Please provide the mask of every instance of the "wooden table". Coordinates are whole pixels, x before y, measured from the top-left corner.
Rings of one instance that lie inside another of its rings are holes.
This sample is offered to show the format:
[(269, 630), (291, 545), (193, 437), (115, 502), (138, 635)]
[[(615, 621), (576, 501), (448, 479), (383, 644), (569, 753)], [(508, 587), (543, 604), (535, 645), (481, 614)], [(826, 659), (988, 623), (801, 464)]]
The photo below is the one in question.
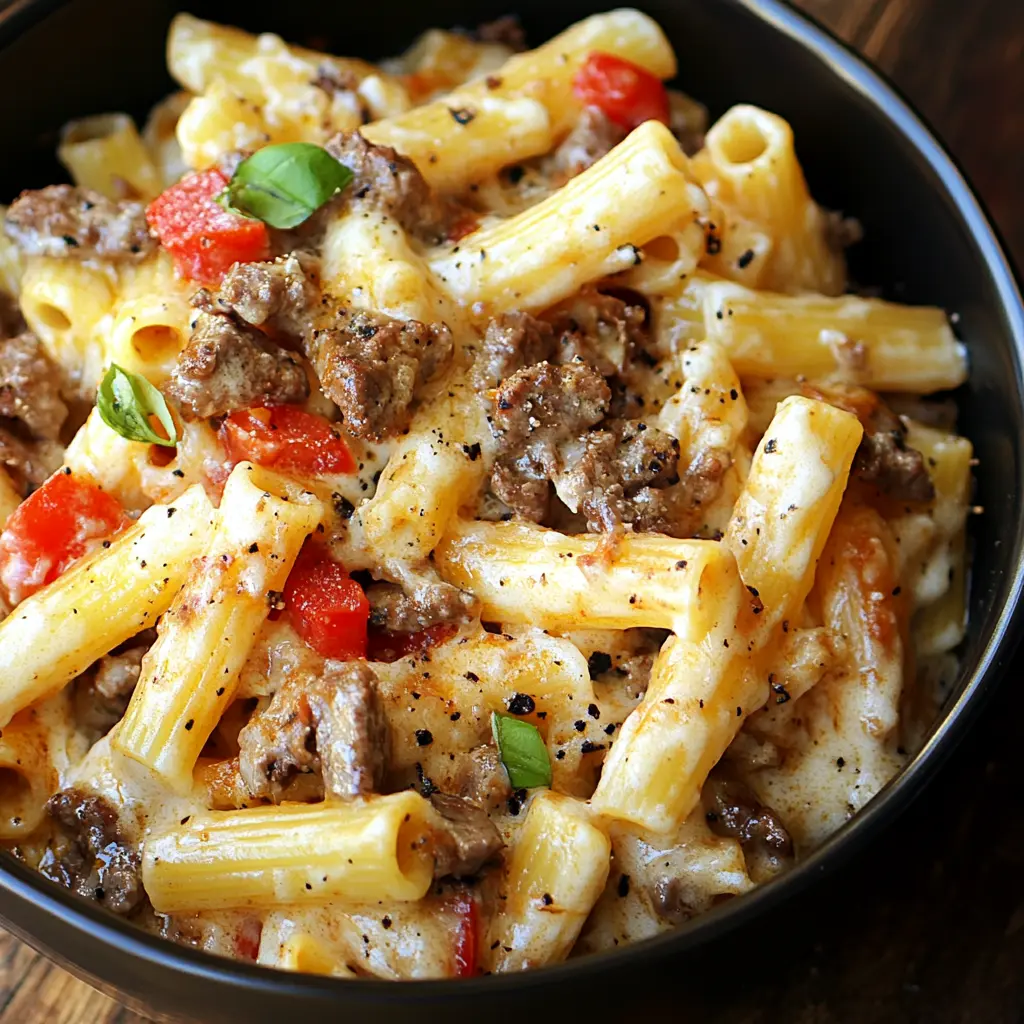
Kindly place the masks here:
[[(1024, 787), (1017, 757), (1024, 718), (1024, 690), (1005, 686), (965, 749), (960, 751), (927, 795), (886, 838), (813, 895), (828, 906), (828, 932), (809, 936), (806, 950), (788, 949), (785, 959), (768, 964), (769, 948), (745, 977), (741, 994), (708, 995), (704, 1018), (741, 1024), (903, 1021), (1009, 1024), (1024, 1018)], [(825, 23), (890, 75), (948, 143), (985, 201), (1020, 267), (1024, 260), (1024, 0), (797, 0), (798, 5)], [(0, 1024), (135, 1024), (143, 1019), (70, 976), (0, 931)]]

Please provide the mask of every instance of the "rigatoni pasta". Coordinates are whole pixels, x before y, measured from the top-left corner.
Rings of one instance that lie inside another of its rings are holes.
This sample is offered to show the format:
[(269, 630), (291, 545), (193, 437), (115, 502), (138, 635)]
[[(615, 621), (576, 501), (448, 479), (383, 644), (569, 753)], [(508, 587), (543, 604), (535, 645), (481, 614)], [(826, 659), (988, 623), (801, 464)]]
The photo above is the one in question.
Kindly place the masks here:
[(972, 444), (957, 433), (952, 401), (929, 397), (966, 381), (967, 351), (943, 310), (849, 293), (843, 244), (859, 235), (857, 222), (814, 201), (792, 125), (759, 106), (735, 106), (709, 127), (703, 106), (663, 84), (677, 72), (671, 44), (646, 14), (624, 9), (591, 17), (525, 51), (514, 18), (466, 30), (429, 30), (391, 61), (333, 55), (179, 14), (169, 27), (168, 67), (181, 89), (155, 107), (141, 129), (123, 112), (81, 118), (64, 129), (58, 154), (76, 183), (22, 193), (4, 212), (0, 270), (0, 840), (46, 877), (173, 939), (272, 968), (348, 979), (460, 978), (528, 969), (655, 935), (771, 878), (814, 849), (900, 771), (933, 722), (967, 628)]

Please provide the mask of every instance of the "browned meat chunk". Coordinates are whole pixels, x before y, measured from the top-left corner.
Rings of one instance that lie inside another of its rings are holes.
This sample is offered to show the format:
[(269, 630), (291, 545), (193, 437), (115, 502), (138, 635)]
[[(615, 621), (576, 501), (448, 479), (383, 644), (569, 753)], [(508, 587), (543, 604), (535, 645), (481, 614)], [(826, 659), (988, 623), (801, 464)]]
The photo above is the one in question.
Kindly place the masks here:
[(572, 298), (556, 306), (545, 315), (552, 325), (558, 340), (557, 362), (568, 362), (579, 358), (591, 363), (607, 377), (626, 372), (633, 360), (639, 356), (646, 358), (648, 340), (646, 328), (646, 310), (640, 304), (628, 303), (619, 297), (586, 287)]
[(147, 632), (147, 636), (135, 638), (123, 649), (119, 649), (103, 657), (75, 681), (74, 701), (76, 719), (94, 740), (104, 735), (123, 717), (140, 675), (142, 660), (155, 638)]
[(472, 34), (478, 41), (504, 45), (516, 52), (520, 52), (526, 49), (526, 42), (525, 33), (517, 15), (506, 15), (492, 21), (481, 23)]
[(570, 178), (587, 169), (613, 149), (627, 135), (626, 131), (612, 121), (598, 107), (585, 107), (576, 124), (562, 142), (544, 161), (545, 171), (559, 177)]
[(459, 755), (455, 778), (458, 795), (464, 799), (482, 808), (487, 809), (502, 804), (513, 793), (507, 773), (501, 761), (496, 747), (492, 744), (485, 744)]
[(447, 366), (452, 354), (452, 334), (445, 324), (395, 320), (383, 314), (356, 310), (340, 310), (320, 320), (307, 340), (307, 354), (319, 378), (325, 394), (338, 405), (349, 434), (377, 442), (405, 429), (411, 417), (411, 408), (419, 387), (436, 377)]
[(590, 364), (607, 378), (623, 372), (638, 352), (644, 351), (647, 341), (645, 327), (646, 313), (642, 306), (628, 304), (617, 297), (591, 289), (584, 289), (575, 297), (551, 309), (540, 319), (519, 311), (502, 314), (490, 321), (474, 365), (474, 376), (480, 390), (494, 388), (516, 371), (543, 361), (566, 364), (581, 360)]
[(307, 697), (312, 715), (326, 794), (335, 798), (348, 799), (380, 791), (389, 758), (390, 738), (388, 724), (376, 687), (376, 676), (365, 662), (328, 662), (318, 685), (308, 692)]
[(367, 590), (370, 607), (370, 625), (391, 632), (416, 632), (441, 623), (462, 623), (472, 618), (476, 605), (473, 596), (442, 580), (425, 579), (408, 587), (386, 582), (375, 582)]
[(0, 343), (0, 417), (21, 421), (34, 437), (56, 440), (69, 411), (60, 396), (60, 371), (51, 361), (34, 335), (27, 332)]
[(447, 213), (446, 208), (411, 161), (390, 147), (376, 145), (368, 141), (357, 131), (339, 133), (326, 142), (325, 149), (353, 172), (354, 179), (342, 195), (341, 200), (365, 203), (395, 219), (407, 232), (434, 242), (444, 235)]
[(564, 457), (564, 469), (555, 479), (561, 499), (571, 507), (575, 507), (587, 517), (587, 527), (592, 532), (608, 532), (625, 523), (631, 523), (638, 529), (663, 530), (667, 524), (668, 512), (655, 489), (677, 481), (678, 441), (664, 432), (636, 421), (613, 420), (567, 447)]
[(656, 879), (648, 891), (653, 908), (658, 917), (670, 924), (677, 927), (703, 910), (698, 901), (693, 901), (692, 886), (688, 886), (682, 878), (669, 875), (665, 875)]
[(373, 672), (365, 662), (328, 662), (320, 677), (290, 678), (274, 696), (269, 706), (251, 719), (238, 735), (240, 772), (252, 797), (280, 800), (286, 783), (297, 773), (322, 772), (326, 793), (343, 800), (380, 790), (389, 755), (389, 735)]
[(18, 303), (16, 299), (4, 292), (0, 291), (0, 340), (13, 337), (24, 332), (27, 328)]
[(56, 793), (47, 803), (47, 809), (56, 826), (54, 838), (40, 862), (39, 870), (47, 877), (119, 914), (128, 914), (138, 906), (144, 897), (140, 873), (140, 859), (137, 851), (124, 834), (115, 809), (104, 799), (73, 788)]
[(760, 881), (777, 873), (793, 860), (793, 848), (790, 836), (773, 810), (761, 804), (751, 790), (725, 766), (720, 764), (708, 777), (702, 792), (707, 821), (712, 831), (719, 835), (739, 840), (743, 848), (748, 867), (755, 880)]
[(215, 297), (203, 289), (193, 299), (193, 304), (209, 312), (233, 313), (239, 319), (273, 334), (302, 339), (310, 329), (313, 311), (319, 302), (320, 294), (315, 282), (317, 268), (313, 257), (293, 253), (274, 261), (237, 264), (227, 273)]
[(24, 441), (16, 432), (0, 424), (0, 463), (10, 474), (16, 486), (23, 494), (41, 484), (60, 466), (63, 459), (63, 447), (56, 442), (46, 440), (32, 441)]
[(578, 363), (560, 366), (542, 362), (518, 371), (501, 383), (495, 395), (495, 422), (507, 447), (529, 446), (535, 450), (537, 458), (554, 468), (554, 451), (558, 443), (572, 438), (601, 421), (607, 412), (610, 391), (603, 378), (589, 365)]
[(435, 865), (434, 878), (452, 877), (461, 878), (476, 874), (503, 846), (501, 836), (485, 811), (475, 804), (456, 796), (434, 792), (429, 798), (442, 823), (434, 832)]
[(872, 391), (853, 385), (806, 385), (801, 389), (805, 395), (824, 401), (857, 415), (864, 429), (864, 435), (853, 462), (852, 472), (855, 477), (875, 487), (897, 501), (928, 502), (935, 497), (934, 487), (922, 454), (906, 443), (907, 429), (902, 420)]
[(897, 426), (877, 433), (865, 433), (855, 457), (852, 470), (858, 478), (877, 487), (884, 493), (898, 501), (929, 502), (935, 497), (934, 486), (921, 452), (906, 444), (907, 428), (897, 419)]
[(500, 451), (492, 474), (491, 487), (494, 494), (519, 515), (536, 522), (545, 519), (549, 506), (549, 481), (563, 470), (563, 447), (602, 419), (607, 411), (610, 391), (602, 376), (586, 364), (556, 366), (543, 362), (517, 371), (497, 388), (494, 422), (499, 432)]
[(40, 190), (23, 192), (8, 210), (4, 224), (6, 232), (26, 254), (82, 259), (97, 258), (119, 261), (144, 259), (156, 248), (157, 242), (149, 233), (143, 204), (129, 201), (115, 202), (91, 190), (64, 185), (53, 185)]
[(188, 419), (201, 419), (267, 403), (296, 403), (304, 401), (309, 395), (308, 377), (298, 357), (270, 341), (258, 330), (228, 315), (200, 312), (188, 344), (179, 356), (168, 390), (181, 403), (183, 415)]
[(505, 379), (518, 370), (553, 357), (555, 345), (553, 330), (549, 324), (523, 312), (515, 311), (499, 315), (489, 321), (482, 347), (474, 363), (474, 377), (480, 390), (495, 388)]

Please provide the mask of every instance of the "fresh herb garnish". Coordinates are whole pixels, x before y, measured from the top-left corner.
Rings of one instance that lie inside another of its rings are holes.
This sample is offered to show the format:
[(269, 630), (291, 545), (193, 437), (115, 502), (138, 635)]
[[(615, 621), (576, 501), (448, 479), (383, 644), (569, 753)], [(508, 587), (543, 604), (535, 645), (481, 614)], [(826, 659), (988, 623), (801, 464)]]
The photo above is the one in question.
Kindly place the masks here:
[(506, 769), (512, 789), (527, 789), (551, 785), (552, 776), (549, 755), (543, 738), (537, 728), (532, 723), (503, 714), (492, 713), (491, 725), (494, 738), (498, 748), (500, 758)]
[(306, 220), (352, 180), (353, 172), (321, 147), (310, 143), (295, 142), (268, 146), (257, 151), (240, 163), (229, 184), (218, 200), (226, 209), (260, 220), (274, 228), (285, 229), (293, 228)]
[[(116, 364), (111, 364), (99, 387), (96, 405), (102, 420), (118, 434), (130, 440), (173, 447), (178, 443), (177, 428), (163, 395), (144, 377), (125, 370)], [(152, 415), (164, 429), (166, 436), (156, 430), (150, 420)]]

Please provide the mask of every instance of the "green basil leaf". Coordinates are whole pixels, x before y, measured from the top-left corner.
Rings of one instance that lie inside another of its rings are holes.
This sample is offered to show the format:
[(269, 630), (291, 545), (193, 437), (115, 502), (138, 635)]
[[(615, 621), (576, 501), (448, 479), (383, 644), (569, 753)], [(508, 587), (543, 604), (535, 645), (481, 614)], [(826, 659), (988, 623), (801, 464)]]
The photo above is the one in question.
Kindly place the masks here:
[(515, 717), (492, 712), (492, 732), (513, 789), (542, 787), (551, 785), (552, 774), (550, 761), (545, 742), (537, 728), (531, 723)]
[[(169, 447), (176, 447), (178, 442), (177, 429), (164, 397), (145, 377), (127, 371), (112, 363), (100, 385), (97, 396), (97, 408), (103, 421), (116, 432), (129, 440), (156, 444)], [(166, 438), (155, 431), (148, 418), (154, 415), (166, 431)]]
[(352, 180), (354, 173), (321, 147), (310, 143), (296, 142), (267, 146), (257, 151), (240, 163), (226, 190), (217, 200), (226, 208), (246, 216), (256, 218), (275, 228), (288, 229), (301, 224)]

